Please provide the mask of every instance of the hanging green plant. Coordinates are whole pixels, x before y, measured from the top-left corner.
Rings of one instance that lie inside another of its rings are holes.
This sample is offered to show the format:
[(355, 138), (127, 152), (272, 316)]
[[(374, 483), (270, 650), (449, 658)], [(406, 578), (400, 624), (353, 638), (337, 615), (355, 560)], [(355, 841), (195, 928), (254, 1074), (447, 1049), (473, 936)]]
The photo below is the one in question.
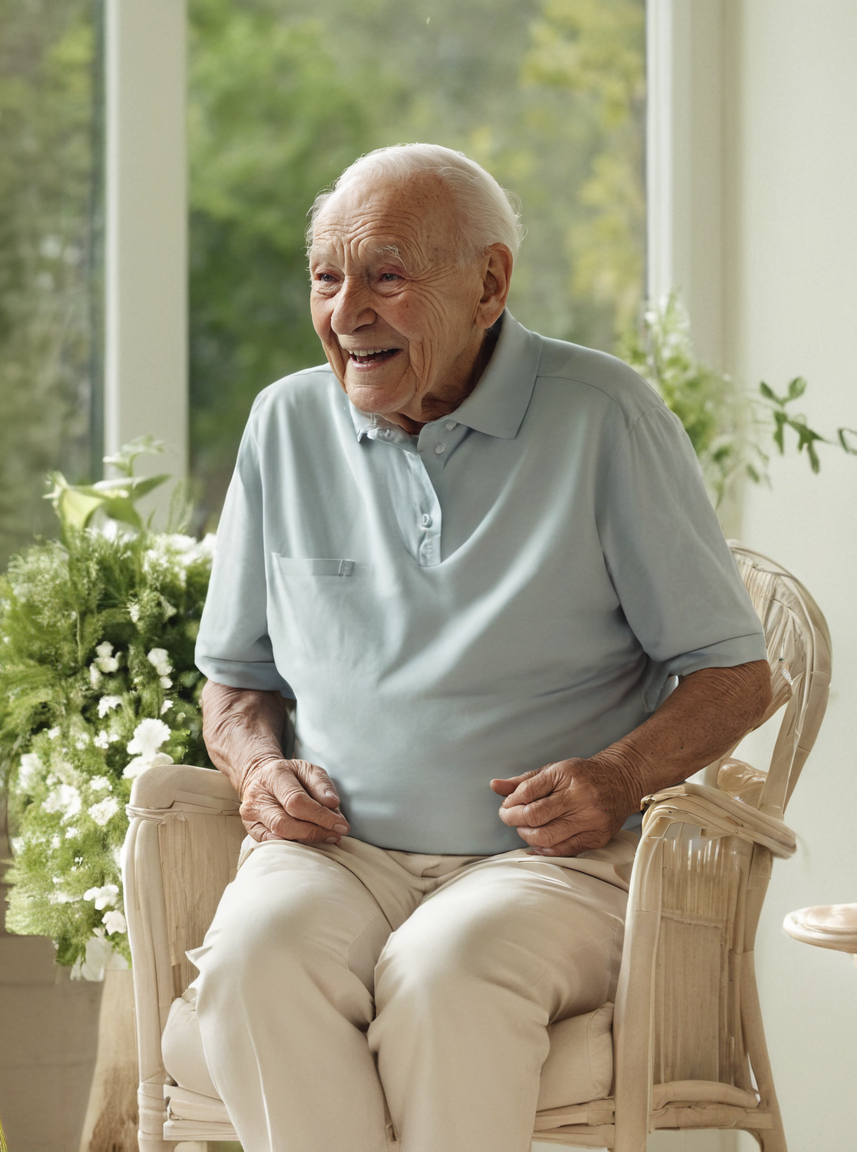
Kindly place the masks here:
[(759, 383), (757, 395), (745, 393), (728, 375), (717, 372), (698, 362), (694, 354), (687, 314), (675, 292), (659, 307), (646, 310), (641, 328), (624, 336), (619, 353), (660, 393), (668, 407), (680, 418), (694, 447), (714, 505), (719, 507), (730, 484), (742, 474), (756, 483), (767, 483), (771, 443), (781, 455), (786, 451), (788, 433), (794, 433), (798, 453), (805, 451), (813, 473), (820, 470), (819, 444), (836, 445), (849, 454), (857, 455), (857, 432), (841, 426), (833, 440), (809, 427), (806, 417), (793, 411), (791, 406), (805, 393), (808, 383), (800, 375), (789, 382), (784, 395), (778, 395), (766, 382)]
[(123, 912), (119, 857), (127, 826), (126, 806), (134, 777), (148, 765), (182, 761), (211, 766), (202, 740), (199, 700), (203, 679), (193, 662), (195, 640), (210, 576), (214, 536), (199, 541), (179, 531), (156, 532), (141, 518), (136, 502), (168, 478), (139, 479), (132, 474), (135, 456), (160, 447), (144, 437), (107, 460), (123, 472), (119, 479), (77, 488), (55, 473), (50, 497), (61, 521), (61, 540), (38, 543), (12, 561), (0, 584), (0, 769), (7, 781), (14, 856), (7, 927), (15, 933), (49, 935), (56, 941), (58, 963), (73, 966), (73, 975), (99, 980), (106, 964), (124, 963), (130, 958)]

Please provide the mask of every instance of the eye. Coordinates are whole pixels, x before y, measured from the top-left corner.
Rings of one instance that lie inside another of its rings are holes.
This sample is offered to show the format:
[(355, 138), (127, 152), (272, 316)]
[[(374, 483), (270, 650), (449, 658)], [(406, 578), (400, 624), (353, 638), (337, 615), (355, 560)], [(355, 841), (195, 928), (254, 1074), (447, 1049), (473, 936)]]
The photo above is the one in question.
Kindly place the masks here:
[(314, 278), (318, 281), (324, 283), (334, 283), (335, 277), (330, 272), (316, 272)]
[(391, 272), (385, 272), (380, 275), (380, 281), (387, 283), (393, 282), (402, 278), (399, 275)]

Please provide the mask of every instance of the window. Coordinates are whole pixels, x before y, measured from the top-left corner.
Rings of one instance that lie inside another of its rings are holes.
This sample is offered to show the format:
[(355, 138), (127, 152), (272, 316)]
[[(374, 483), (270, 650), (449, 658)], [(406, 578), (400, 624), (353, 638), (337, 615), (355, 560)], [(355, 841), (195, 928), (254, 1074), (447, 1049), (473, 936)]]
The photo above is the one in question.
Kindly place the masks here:
[(11, 553), (29, 544), (34, 533), (52, 533), (55, 523), (51, 509), (42, 499), (45, 472), (59, 467), (75, 482), (97, 477), (101, 466), (101, 322), (102, 112), (101, 3), (94, 0), (21, 0), (0, 7), (0, 571)]
[(243, 425), (254, 396), (271, 381), (323, 358), (309, 318), (304, 246), (305, 214), (316, 194), (356, 157), (374, 147), (426, 139), (466, 151), (521, 197), (527, 233), (516, 270), (509, 308), (524, 324), (550, 335), (612, 350), (618, 334), (636, 320), (643, 289), (645, 254), (644, 136), (645, 128), (645, 3), (641, 0), (427, 0), (416, 6), (393, 0), (189, 0), (190, 306), (191, 460), (206, 516), (219, 512)]

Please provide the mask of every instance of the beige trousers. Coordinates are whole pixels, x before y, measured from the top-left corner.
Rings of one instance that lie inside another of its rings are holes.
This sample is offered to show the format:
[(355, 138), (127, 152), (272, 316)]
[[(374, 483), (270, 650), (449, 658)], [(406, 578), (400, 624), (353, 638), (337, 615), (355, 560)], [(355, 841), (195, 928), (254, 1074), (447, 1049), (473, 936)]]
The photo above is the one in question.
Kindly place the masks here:
[(592, 1010), (613, 998), (619, 967), (627, 886), (637, 836), (621, 832), (605, 849), (576, 858), (550, 860), (517, 851), (489, 857), (432, 856), (379, 849), (346, 836), (339, 846), (247, 841), (236, 880), (226, 890), (203, 946), (190, 955), (199, 968), (197, 1009), (207, 1064), (246, 1152), (385, 1152), (397, 1137), (402, 1152), (525, 1152), (530, 1148), (541, 1066), (548, 1052), (548, 1023)]

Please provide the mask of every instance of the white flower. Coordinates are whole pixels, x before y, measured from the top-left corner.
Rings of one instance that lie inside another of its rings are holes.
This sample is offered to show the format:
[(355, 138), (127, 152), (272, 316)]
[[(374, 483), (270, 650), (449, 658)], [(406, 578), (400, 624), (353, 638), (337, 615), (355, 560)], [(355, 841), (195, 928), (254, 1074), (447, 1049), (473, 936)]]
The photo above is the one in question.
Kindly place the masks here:
[(53, 740), (57, 738), (60, 734), (60, 727), (57, 726), (50, 729), (47, 734), (49, 738)]
[(78, 750), (82, 750), (87, 747), (91, 740), (91, 738), (88, 732), (80, 732), (75, 738), (75, 745)]
[[(72, 784), (61, 784), (49, 795), (44, 805), (44, 810), (51, 813), (62, 813), (64, 821), (71, 819), (79, 813), (81, 808), (81, 799), (79, 791)], [(67, 833), (71, 833), (70, 828)]]
[(160, 598), (163, 614), (163, 620), (168, 620), (177, 613), (178, 609), (168, 602), (165, 597), (160, 596)]
[(172, 699), (164, 699), (161, 707), (160, 714), (163, 715), (172, 707), (174, 703)]
[(149, 767), (166, 765), (174, 762), (171, 756), (165, 753), (157, 753), (150, 757), (138, 757), (130, 761), (123, 771), (123, 777), (127, 779), (134, 779), (142, 772)]
[(125, 918), (122, 912), (117, 910), (112, 910), (105, 913), (103, 921), (107, 934), (124, 933), (128, 930)]
[(172, 679), (168, 676), (161, 676), (159, 680), (160, 686), (165, 689), (169, 689), (173, 684)]
[(64, 830), (64, 834), (67, 839), (74, 839), (78, 838), (79, 834), (79, 829), (75, 826), (68, 825)]
[(133, 737), (126, 746), (128, 752), (148, 759), (156, 754), (165, 741), (169, 739), (171, 732), (170, 728), (160, 719), (147, 718), (141, 721), (135, 729)]
[(104, 776), (95, 776), (90, 779), (89, 784), (91, 790), (98, 792), (112, 789), (112, 785), (110, 779)]
[(98, 688), (102, 679), (102, 675), (95, 663), (94, 663), (89, 666), (89, 672), (91, 684), (93, 688)]
[(52, 850), (57, 850), (61, 847), (61, 842), (60, 837), (55, 833), (51, 838), (50, 842), (50, 846)]
[(114, 649), (112, 644), (108, 641), (104, 641), (96, 647), (97, 658), (94, 662), (95, 667), (103, 673), (108, 673), (115, 672), (119, 666), (117, 658), (113, 656)]
[(94, 738), (93, 742), (95, 746), (101, 749), (107, 749), (111, 743), (111, 739), (110, 735), (107, 731), (102, 729)]
[(108, 797), (91, 806), (90, 811), (90, 815), (96, 824), (103, 827), (116, 815), (120, 808), (119, 802), (113, 797)]
[(147, 659), (161, 677), (167, 677), (172, 670), (172, 667), (167, 650), (162, 648), (153, 648), (147, 655)]
[(101, 719), (112, 710), (118, 707), (122, 702), (122, 697), (115, 695), (103, 695), (99, 701), (98, 708), (98, 714)]
[(85, 959), (76, 961), (71, 972), (71, 979), (85, 979), (91, 981), (100, 981), (104, 979), (105, 969), (127, 969), (128, 965), (126, 960), (118, 953), (114, 949), (111, 943), (105, 938), (103, 929), (96, 929), (95, 934), (87, 941)]
[(93, 901), (97, 910), (101, 910), (114, 906), (119, 894), (119, 889), (117, 885), (113, 884), (107, 884), (100, 887), (94, 887), (87, 890), (84, 894), (84, 899)]
[(39, 756), (34, 753), (26, 753), (21, 756), (18, 778), (18, 784), (22, 789), (27, 790), (31, 787), (38, 773), (44, 770), (44, 765)]
[(138, 623), (140, 617), (141, 611), (139, 603), (135, 602), (131, 602), (128, 606), (128, 613), (130, 618), (133, 623)]

